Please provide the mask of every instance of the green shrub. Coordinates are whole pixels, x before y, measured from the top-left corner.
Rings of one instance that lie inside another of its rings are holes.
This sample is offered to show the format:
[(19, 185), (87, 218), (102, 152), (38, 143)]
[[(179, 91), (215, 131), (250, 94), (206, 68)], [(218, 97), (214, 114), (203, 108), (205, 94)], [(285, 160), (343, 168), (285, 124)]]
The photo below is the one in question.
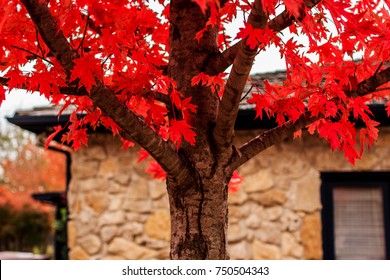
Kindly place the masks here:
[(0, 205), (0, 251), (23, 251), (28, 252), (37, 251), (44, 253), (49, 242), (51, 228), (48, 214), (37, 209), (26, 206), (20, 209), (16, 209), (9, 204)]

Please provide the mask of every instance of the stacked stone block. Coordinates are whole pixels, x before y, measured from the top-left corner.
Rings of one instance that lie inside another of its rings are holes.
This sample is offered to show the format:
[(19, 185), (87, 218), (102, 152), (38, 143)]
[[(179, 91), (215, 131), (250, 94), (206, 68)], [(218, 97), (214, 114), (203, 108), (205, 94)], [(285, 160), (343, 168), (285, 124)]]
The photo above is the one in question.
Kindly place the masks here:
[[(228, 239), (231, 259), (322, 259), (320, 185), (320, 171), (382, 171), (390, 169), (390, 161), (387, 156), (390, 152), (390, 130), (382, 129), (377, 144), (354, 166), (348, 163), (341, 153), (331, 151), (327, 144), (315, 137), (306, 134), (299, 140), (288, 140), (267, 150), (240, 168), (239, 173), (244, 179), (239, 192), (229, 194), (229, 224)], [(121, 142), (107, 135), (91, 135), (88, 147), (72, 155), (72, 178), (68, 194), (69, 211), (68, 240), (70, 251), (69, 259), (168, 259), (170, 231), (169, 208), (164, 182), (152, 179), (145, 171), (148, 165), (144, 162), (137, 164), (137, 149), (121, 150)], [(242, 143), (254, 136), (256, 131), (237, 132), (237, 140)]]

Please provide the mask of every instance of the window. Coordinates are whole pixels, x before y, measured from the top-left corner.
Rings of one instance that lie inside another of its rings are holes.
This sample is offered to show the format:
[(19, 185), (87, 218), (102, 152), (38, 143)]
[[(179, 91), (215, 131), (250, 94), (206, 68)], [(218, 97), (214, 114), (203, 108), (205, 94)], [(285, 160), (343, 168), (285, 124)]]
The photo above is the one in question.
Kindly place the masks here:
[(323, 208), (322, 210), (323, 230), (323, 250), (325, 259), (388, 259), (390, 256), (389, 199), (390, 189), (390, 173), (378, 172), (352, 172), (348, 173), (325, 173), (321, 174), (322, 180), (321, 196)]

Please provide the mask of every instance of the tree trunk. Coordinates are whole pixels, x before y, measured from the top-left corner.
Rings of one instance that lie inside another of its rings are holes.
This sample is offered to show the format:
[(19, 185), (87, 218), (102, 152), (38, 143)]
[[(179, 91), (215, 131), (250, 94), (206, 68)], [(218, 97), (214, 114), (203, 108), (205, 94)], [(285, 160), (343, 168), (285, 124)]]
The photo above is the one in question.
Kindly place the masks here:
[[(207, 62), (218, 53), (217, 37), (218, 33), (218, 26), (209, 26), (199, 41), (196, 38), (196, 34), (204, 28), (209, 18), (209, 12), (203, 13), (197, 4), (191, 0), (172, 0), (170, 7), (170, 38), (169, 42), (170, 54), (167, 74), (177, 83), (177, 89), (186, 97), (192, 97), (191, 102), (197, 106), (197, 112), (186, 119), (196, 133), (196, 143), (194, 147), (183, 141), (178, 153), (188, 165), (188, 169), (193, 171), (191, 175), (186, 174), (187, 178), (168, 178), (167, 182), (171, 216), (171, 259), (228, 259), (227, 246), (227, 186), (232, 172), (224, 170), (227, 163), (219, 163), (215, 150), (216, 144), (212, 138), (211, 132), (215, 124), (219, 99), (217, 95), (212, 93), (210, 87), (192, 86), (191, 79), (203, 71)], [(176, 182), (187, 182), (180, 185)], [(184, 116), (176, 115), (179, 119)]]
[(228, 259), (227, 246), (227, 229), (228, 219), (227, 196), (227, 184), (220, 183), (225, 181), (224, 179), (216, 176), (212, 179), (203, 179), (185, 186), (178, 186), (168, 181), (168, 189), (171, 219), (171, 251), (170, 255), (171, 259), (180, 259), (184, 260), (193, 259)]

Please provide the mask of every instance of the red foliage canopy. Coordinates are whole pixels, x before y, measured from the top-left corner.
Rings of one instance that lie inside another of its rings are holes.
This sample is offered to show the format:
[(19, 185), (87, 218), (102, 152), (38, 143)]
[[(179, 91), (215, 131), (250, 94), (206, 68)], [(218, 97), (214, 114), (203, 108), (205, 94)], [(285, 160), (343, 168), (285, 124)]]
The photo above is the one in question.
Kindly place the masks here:
[[(187, 77), (191, 87), (210, 88), (210, 94), (220, 96), (212, 135), (219, 147), (232, 147), (225, 141), (230, 141), (241, 95), (255, 56), (272, 45), (277, 47), (286, 62), (287, 76), (282, 85), (266, 83), (263, 88), (257, 88), (248, 102), (254, 104), (258, 116), (275, 116), (279, 127), (253, 140), (239, 149), (239, 156), (230, 161), (235, 169), (253, 156), (283, 138), (309, 125), (309, 131), (327, 140), (332, 148), (342, 150), (351, 163), (361, 156), (364, 145), (371, 145), (377, 137), (377, 125), (366, 103), (372, 99), (384, 101), (388, 97), (387, 83), (390, 79), (388, 64), (390, 48), (390, 18), (388, 1), (364, 0), (359, 1), (319, 0), (257, 0), (253, 2), (246, 0), (193, 0), (196, 4), (191, 9), (200, 9), (206, 18), (204, 26), (191, 38), (185, 38), (202, 47), (211, 35), (216, 37), (218, 48), (191, 77)], [(180, 159), (176, 151), (184, 145), (196, 146), (200, 130), (195, 115), (207, 105), (186, 90), (169, 70), (176, 66), (172, 53), (179, 51), (170, 43), (176, 34), (172, 19), (172, 2), (161, 0), (157, 1), (46, 0), (0, 0), (0, 69), (2, 73), (0, 91), (0, 104), (5, 98), (5, 91), (20, 88), (45, 95), (51, 102), (65, 107), (75, 103), (76, 108), (70, 120), (69, 131), (64, 134), (63, 141), (72, 145), (75, 150), (87, 144), (87, 127), (105, 126), (123, 138), (126, 146), (131, 146), (130, 141), (137, 142), (153, 156), (166, 172), (175, 174)], [(234, 39), (226, 37), (225, 29), (239, 14), (244, 14), (244, 24)], [(355, 120), (360, 118), (366, 125), (356, 133), (351, 114)], [(226, 81), (224, 72), (231, 64), (233, 68)], [(281, 31), (289, 28), (289, 36), (281, 36)], [(78, 113), (87, 114), (83, 119), (77, 118)], [(154, 164), (151, 169), (155, 173), (159, 173)], [(63, 129), (56, 126), (56, 133)], [(184, 5), (194, 5), (189, 1)], [(361, 138), (361, 146), (356, 145)]]

